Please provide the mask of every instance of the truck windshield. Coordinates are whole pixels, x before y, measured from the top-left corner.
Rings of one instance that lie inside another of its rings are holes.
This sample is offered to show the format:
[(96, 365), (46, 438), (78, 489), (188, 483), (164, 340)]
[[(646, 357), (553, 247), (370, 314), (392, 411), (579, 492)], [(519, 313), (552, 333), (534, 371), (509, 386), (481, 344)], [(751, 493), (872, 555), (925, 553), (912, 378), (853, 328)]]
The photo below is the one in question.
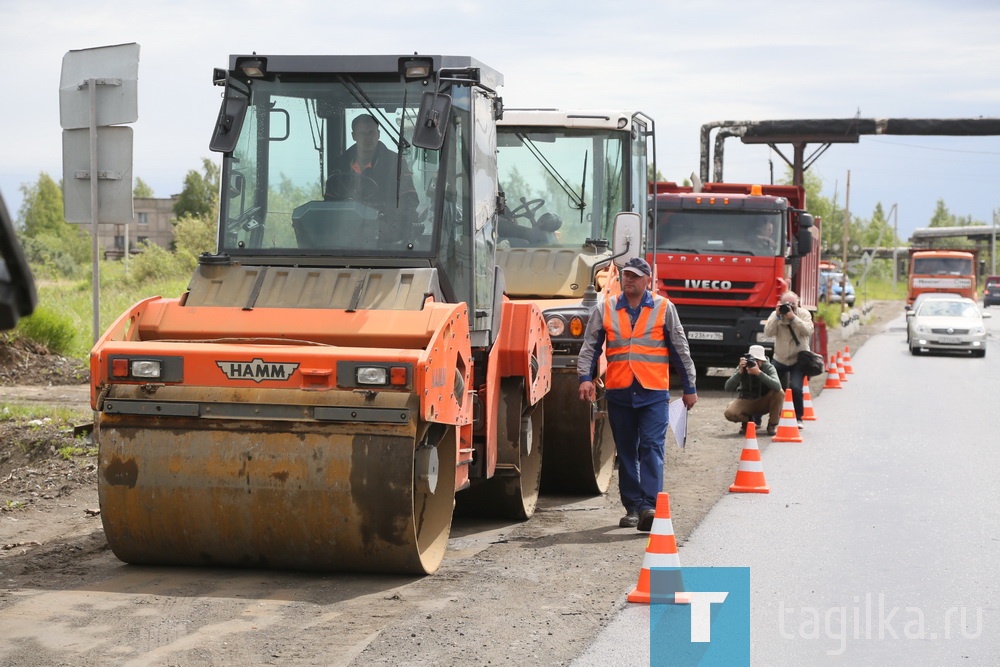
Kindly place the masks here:
[(922, 258), (916, 257), (913, 262), (913, 273), (923, 275), (971, 275), (973, 272), (971, 259), (959, 258), (937, 257), (926, 257)]
[(782, 214), (778, 211), (756, 211), (728, 210), (724, 212), (712, 210), (686, 211), (666, 210), (660, 208), (657, 230), (657, 250), (704, 254), (731, 254), (755, 256), (779, 256), (784, 254), (784, 244), (781, 232)]
[(499, 224), (498, 234), (500, 247), (583, 246), (588, 239), (609, 237), (615, 214), (621, 211), (626, 192), (626, 174), (629, 164), (624, 157), (628, 133), (597, 130), (577, 130), (506, 126), (498, 128), (498, 168), (500, 188), (505, 193), (507, 210)]
[[(432, 254), (436, 229), (447, 208), (453, 221), (470, 209), (468, 181), (445, 166), (442, 156), (455, 155), (454, 137), (440, 152), (415, 148), (409, 143), (424, 87), (419, 83), (356, 80), (346, 76), (324, 81), (255, 80), (248, 86), (249, 106), (235, 149), (224, 157), (219, 252), (287, 255), (292, 254), (348, 255)], [(468, 101), (453, 106), (451, 134), (460, 134), (468, 124)], [(448, 190), (438, 197), (437, 183), (445, 183)]]

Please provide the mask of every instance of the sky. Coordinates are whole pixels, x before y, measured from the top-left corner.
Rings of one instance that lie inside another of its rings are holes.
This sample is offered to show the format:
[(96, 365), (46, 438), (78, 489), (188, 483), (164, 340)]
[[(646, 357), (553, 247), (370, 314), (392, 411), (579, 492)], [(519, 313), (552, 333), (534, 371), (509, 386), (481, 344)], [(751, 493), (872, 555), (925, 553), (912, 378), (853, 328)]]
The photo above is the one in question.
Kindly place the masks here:
[[(699, 170), (701, 125), (722, 120), (752, 121), (815, 118), (1000, 118), (1000, 4), (994, 0), (842, 0), (833, 4), (771, 0), (681, 2), (656, 0), (634, 6), (595, 2), (442, 0), (432, 3), (384, 0), (376, 4), (296, 0), (213, 3), (202, 0), (147, 0), (140, 2), (44, 0), (29, 2), (0, 0), (0, 52), (10, 64), (0, 84), (0, 192), (15, 219), (22, 203), (21, 186), (35, 183), (42, 171), (60, 181), (63, 168), (58, 94), (63, 59), (67, 51), (134, 42), (140, 45), (138, 77), (139, 119), (134, 123), (133, 172), (163, 198), (180, 192), (187, 171), (201, 170), (202, 158), (220, 159), (207, 148), (223, 90), (210, 84), (213, 67), (227, 67), (229, 54), (377, 54), (418, 53), (472, 56), (500, 71), (506, 80), (500, 91), (507, 107), (641, 110), (655, 120), (658, 171), (678, 183)], [(822, 194), (853, 215), (869, 219), (877, 204), (894, 213), (901, 240), (928, 224), (940, 199), (951, 213), (990, 224), (1000, 207), (1000, 137), (929, 137), (864, 135), (857, 144), (834, 144), (817, 158), (809, 171), (823, 181)], [(786, 176), (783, 159), (765, 146), (747, 146), (731, 138), (725, 144), (725, 181), (766, 183)]]

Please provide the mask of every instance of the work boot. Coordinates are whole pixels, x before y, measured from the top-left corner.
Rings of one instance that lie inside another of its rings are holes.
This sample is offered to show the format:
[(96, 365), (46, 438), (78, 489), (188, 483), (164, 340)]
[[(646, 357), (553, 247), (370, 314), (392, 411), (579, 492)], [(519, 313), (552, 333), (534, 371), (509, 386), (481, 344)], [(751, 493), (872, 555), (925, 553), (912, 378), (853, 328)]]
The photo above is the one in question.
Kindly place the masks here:
[(742, 422), (740, 427), (739, 432), (742, 435), (746, 433), (747, 427), (747, 422)]
[(648, 532), (650, 531), (655, 517), (655, 509), (646, 509), (641, 512), (636, 527), (638, 531)]
[(776, 434), (777, 426), (776, 424), (769, 423), (766, 430), (766, 434), (769, 436), (773, 436)]
[(636, 527), (639, 522), (639, 516), (638, 512), (634, 511), (629, 511), (626, 515), (620, 519), (619, 527), (623, 528), (627, 528)]

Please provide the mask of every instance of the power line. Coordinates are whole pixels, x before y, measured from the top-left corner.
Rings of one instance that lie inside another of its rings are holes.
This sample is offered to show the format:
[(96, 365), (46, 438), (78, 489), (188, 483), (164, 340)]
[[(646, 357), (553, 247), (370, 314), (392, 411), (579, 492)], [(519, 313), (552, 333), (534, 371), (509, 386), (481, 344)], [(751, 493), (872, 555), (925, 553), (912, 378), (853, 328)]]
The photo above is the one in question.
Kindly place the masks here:
[(870, 139), (871, 142), (919, 149), (931, 151), (961, 153), (985, 155), (1000, 155), (1000, 152), (986, 151), (979, 151), (959, 149), (939, 148), (904, 143), (889, 141), (882, 139)]

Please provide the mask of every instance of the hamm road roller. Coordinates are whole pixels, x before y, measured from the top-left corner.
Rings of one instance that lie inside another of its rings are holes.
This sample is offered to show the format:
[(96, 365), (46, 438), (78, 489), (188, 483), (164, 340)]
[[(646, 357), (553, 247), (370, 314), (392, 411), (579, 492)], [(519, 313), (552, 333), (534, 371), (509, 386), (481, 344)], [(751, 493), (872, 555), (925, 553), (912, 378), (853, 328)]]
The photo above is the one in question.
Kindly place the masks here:
[(277, 56), (231, 55), (228, 68), (213, 73), (224, 94), (209, 146), (223, 155), (217, 252), (204, 254), (185, 292), (175, 298), (150, 297), (134, 305), (111, 325), (91, 351), (92, 402), (99, 453), (99, 496), (106, 539), (117, 557), (127, 563), (257, 567), (305, 570), (433, 573), (444, 557), (454, 509), (518, 520), (532, 516), (542, 473), (544, 398), (551, 386), (552, 343), (538, 305), (508, 300), (496, 253), (499, 207), (496, 150), (502, 74), (471, 58), (450, 56)]

